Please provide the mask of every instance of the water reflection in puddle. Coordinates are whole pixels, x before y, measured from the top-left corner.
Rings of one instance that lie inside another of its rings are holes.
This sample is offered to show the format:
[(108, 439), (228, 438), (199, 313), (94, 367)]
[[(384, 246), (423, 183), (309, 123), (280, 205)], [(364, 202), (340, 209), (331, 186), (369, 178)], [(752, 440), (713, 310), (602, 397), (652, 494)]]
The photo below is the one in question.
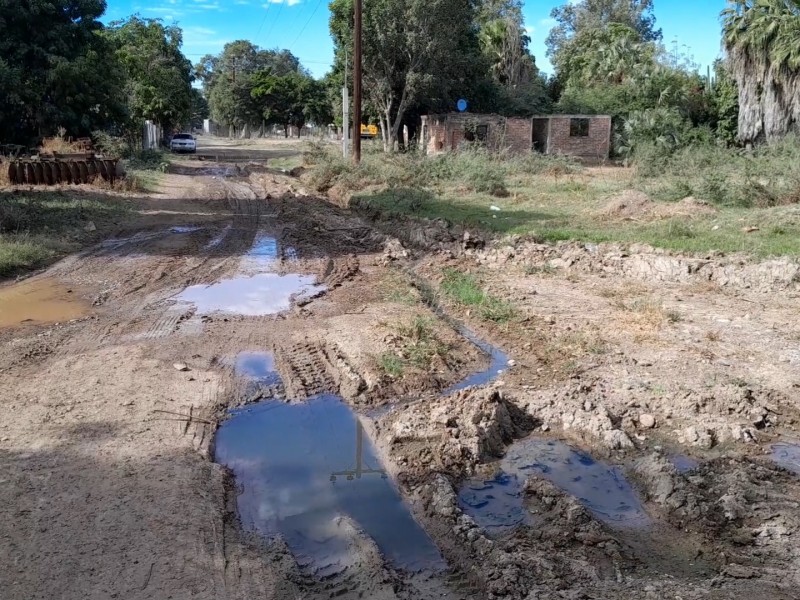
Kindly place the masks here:
[(293, 301), (313, 298), (326, 290), (326, 286), (315, 284), (316, 276), (297, 274), (288, 274), (282, 275), (268, 271), (279, 257), (280, 250), (277, 240), (272, 236), (259, 233), (250, 249), (241, 259), (240, 272), (248, 274), (224, 280), (208, 285), (195, 285), (187, 288), (175, 297), (175, 300), (195, 304), (197, 314), (208, 314), (216, 312), (249, 316), (260, 316), (279, 313), (290, 308)]
[(293, 300), (312, 298), (325, 290), (325, 286), (314, 284), (316, 278), (312, 276), (295, 274), (279, 275), (275, 273), (263, 273), (256, 275), (223, 280), (210, 285), (195, 285), (187, 288), (175, 297), (176, 300), (194, 304), (198, 314), (208, 314), (216, 312), (249, 316), (260, 316), (274, 314), (289, 309)]
[(684, 474), (694, 470), (700, 465), (699, 461), (684, 455), (674, 455), (669, 457), (670, 461), (679, 473)]
[(0, 327), (7, 327), (27, 323), (48, 323), (63, 322), (82, 317), (88, 313), (89, 307), (66, 287), (53, 279), (43, 278), (31, 280), (0, 288)]
[(800, 475), (800, 444), (786, 443), (778, 443), (772, 445), (771, 449), (773, 461), (781, 467)]
[(491, 362), (487, 369), (472, 374), (444, 391), (442, 395), (448, 395), (471, 386), (479, 386), (488, 384), (499, 375), (508, 364), (508, 359), (507, 355), (497, 348), (481, 340), (472, 332), (464, 328), (460, 328), (459, 333), (482, 351), (490, 356)]
[(248, 383), (258, 386), (271, 385), (280, 385), (282, 382), (280, 376), (275, 370), (275, 363), (273, 355), (267, 352), (243, 352), (237, 355), (234, 365), (234, 370), (236, 374), (248, 380)]
[(169, 229), (170, 233), (179, 234), (193, 233), (194, 232), (199, 231), (204, 228), (197, 226), (174, 226)]
[[(412, 516), (391, 480), (387, 477), (370, 441), (364, 433), (360, 422), (340, 399), (331, 395), (322, 395), (301, 404), (289, 404), (271, 401), (234, 411), (230, 419), (222, 424), (216, 438), (216, 460), (232, 469), (242, 490), (237, 500), (243, 525), (264, 535), (282, 535), (300, 563), (310, 567), (318, 575), (338, 571), (352, 561), (352, 534), (337, 525), (339, 516), (347, 516), (374, 541), (388, 560), (396, 567), (410, 571), (446, 568), (437, 548)], [(238, 372), (259, 377), (267, 376), (264, 355), (247, 354), (236, 359)]]
[(534, 438), (529, 438), (513, 444), (499, 465), (500, 476), (490, 480), (470, 480), (460, 491), (459, 497), (463, 510), (489, 531), (502, 531), (515, 526), (530, 518), (524, 512), (522, 487), (529, 476), (541, 477), (548, 480), (565, 492), (575, 497), (601, 521), (618, 526), (635, 526), (648, 524), (649, 520), (638, 497), (619, 469), (594, 460), (591, 456), (561, 442)]

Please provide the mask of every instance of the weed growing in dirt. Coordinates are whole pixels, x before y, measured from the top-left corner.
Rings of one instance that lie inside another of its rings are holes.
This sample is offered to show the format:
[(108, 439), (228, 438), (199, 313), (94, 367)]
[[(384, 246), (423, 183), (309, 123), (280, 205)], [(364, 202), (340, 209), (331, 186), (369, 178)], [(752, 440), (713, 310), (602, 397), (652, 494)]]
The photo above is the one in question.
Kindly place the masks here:
[(475, 276), (453, 269), (449, 268), (444, 270), (444, 278), (441, 285), (442, 292), (457, 303), (463, 306), (476, 308), (478, 314), (482, 319), (498, 323), (505, 323), (516, 317), (517, 311), (511, 304), (484, 291)]
[(407, 305), (412, 305), (419, 302), (419, 298), (413, 287), (398, 273), (391, 273), (381, 281), (382, 298), (386, 301)]
[(155, 171), (161, 173), (165, 173), (169, 167), (169, 161), (165, 153), (159, 150), (145, 150), (134, 155), (128, 162), (128, 169), (136, 171)]
[(394, 354), (387, 352), (380, 355), (378, 362), (378, 366), (384, 373), (392, 378), (397, 379), (401, 378), (404, 372), (404, 363), (402, 359)]
[(388, 352), (381, 355), (378, 359), (378, 365), (383, 372), (394, 378), (399, 378), (411, 369), (428, 372), (437, 359), (444, 360), (449, 352), (449, 346), (440, 340), (436, 334), (434, 320), (425, 316), (418, 316), (409, 322), (397, 325), (394, 329), (394, 333), (389, 336), (390, 344), (394, 346), (394, 352)]
[(405, 340), (402, 350), (404, 355), (411, 364), (419, 368), (428, 368), (435, 357), (445, 357), (449, 349), (447, 345), (441, 342), (436, 336), (432, 319), (425, 317), (417, 316), (410, 324), (398, 326), (398, 333)]

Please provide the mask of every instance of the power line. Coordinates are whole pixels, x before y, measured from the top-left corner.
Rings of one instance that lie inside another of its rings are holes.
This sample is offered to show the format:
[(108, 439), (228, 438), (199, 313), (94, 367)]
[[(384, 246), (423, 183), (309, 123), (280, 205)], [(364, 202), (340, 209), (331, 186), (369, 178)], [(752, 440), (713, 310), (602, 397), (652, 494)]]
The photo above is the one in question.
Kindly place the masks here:
[(321, 4), (321, 0), (318, 1), (308, 19), (300, 31), (296, 39), (291, 44), (293, 47), (297, 43), (307, 27), (315, 15), (318, 9)]
[(268, 2), (265, 8), (265, 11), (264, 16), (259, 27), (255, 37), (254, 36), (254, 40), (256, 40), (260, 34), (263, 27), (266, 21), (267, 16), (269, 12), (269, 10), (272, 4), (271, 2)]
[(270, 27), (265, 37), (266, 37), (268, 40), (279, 18), (283, 8), (289, 0), (283, 0), (279, 5), (278, 12), (275, 18), (272, 22)]

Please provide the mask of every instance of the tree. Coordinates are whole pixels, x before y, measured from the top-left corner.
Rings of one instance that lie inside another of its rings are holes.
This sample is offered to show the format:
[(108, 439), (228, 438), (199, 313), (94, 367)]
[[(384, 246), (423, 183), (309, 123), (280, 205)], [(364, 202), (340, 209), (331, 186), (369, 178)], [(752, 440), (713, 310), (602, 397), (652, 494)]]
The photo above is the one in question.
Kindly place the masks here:
[(485, 0), (480, 9), (478, 19), (480, 26), (479, 38), (481, 49), (489, 64), (491, 77), (498, 86), (498, 110), (504, 114), (521, 115), (531, 115), (542, 111), (549, 105), (544, 82), (539, 75), (534, 58), (529, 51), (530, 38), (525, 30), (520, 1), (516, 0)]
[(261, 108), (264, 121), (268, 124), (278, 124), (284, 127), (284, 135), (288, 138), (290, 126), (297, 127), (298, 138), (303, 126), (308, 122), (313, 122), (318, 125), (326, 125), (330, 123), (331, 117), (323, 85), (306, 74), (295, 72), (280, 76), (272, 74), (271, 70), (267, 69), (254, 74), (252, 96)]
[(738, 87), (739, 112), (738, 119), (738, 139), (747, 144), (778, 139), (800, 126), (800, 24), (800, 0), (731, 0), (730, 7), (723, 12), (723, 41), (727, 54), (727, 65)]
[(622, 25), (635, 33), (630, 42), (657, 42), (662, 39), (661, 29), (655, 29), (655, 18), (653, 14), (653, 0), (581, 0), (577, 2), (569, 2), (552, 10), (551, 15), (557, 24), (552, 28), (546, 40), (549, 55), (560, 77), (570, 78), (569, 64), (573, 54), (582, 52), (587, 39), (605, 30), (612, 24)]
[(124, 86), (129, 118), (129, 130), (135, 134), (146, 119), (160, 124), (166, 131), (187, 124), (191, 117), (193, 102), (192, 82), (193, 78), (191, 62), (181, 53), (182, 31), (177, 26), (166, 26), (159, 20), (133, 16), (126, 20), (111, 23), (106, 33), (115, 50), (115, 55), (125, 76)]
[[(453, 106), (460, 95), (479, 97), (477, 91), (487, 70), (478, 45), (475, 24), (475, 9), (471, 0), (372, 0), (364, 4), (363, 53), (364, 86), (368, 110), (373, 110), (379, 117), (385, 150), (390, 151), (399, 148), (401, 128), (410, 114), (432, 107)], [(352, 0), (334, 0), (331, 4), (331, 31), (336, 49), (337, 64), (343, 67), (345, 51), (352, 55)]]
[(102, 0), (6, 0), (0, 3), (0, 137), (3, 141), (31, 144), (43, 136), (52, 135), (61, 125), (72, 135), (83, 135), (99, 127), (104, 127), (119, 119), (122, 113), (121, 82), (105, 41), (100, 35), (102, 26), (99, 20), (107, 4)]
[(268, 72), (272, 75), (278, 77), (296, 73), (306, 73), (300, 64), (299, 59), (286, 50), (268, 50), (262, 49), (248, 41), (239, 40), (226, 44), (219, 56), (206, 55), (195, 68), (198, 78), (202, 81), (204, 90), (209, 102), (212, 118), (217, 122), (228, 126), (244, 135), (249, 135), (248, 128), (263, 125), (263, 112), (253, 96), (254, 83), (253, 78), (256, 73)]

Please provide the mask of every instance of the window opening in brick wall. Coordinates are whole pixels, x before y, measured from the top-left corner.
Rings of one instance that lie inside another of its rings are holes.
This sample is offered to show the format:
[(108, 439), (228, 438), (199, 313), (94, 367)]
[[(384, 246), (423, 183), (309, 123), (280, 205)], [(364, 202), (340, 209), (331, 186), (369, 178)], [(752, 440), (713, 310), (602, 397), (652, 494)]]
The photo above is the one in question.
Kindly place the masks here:
[(589, 137), (589, 128), (590, 120), (587, 118), (570, 118), (570, 137)]
[(464, 140), (471, 142), (486, 142), (488, 138), (488, 125), (469, 126), (465, 127), (464, 134)]

